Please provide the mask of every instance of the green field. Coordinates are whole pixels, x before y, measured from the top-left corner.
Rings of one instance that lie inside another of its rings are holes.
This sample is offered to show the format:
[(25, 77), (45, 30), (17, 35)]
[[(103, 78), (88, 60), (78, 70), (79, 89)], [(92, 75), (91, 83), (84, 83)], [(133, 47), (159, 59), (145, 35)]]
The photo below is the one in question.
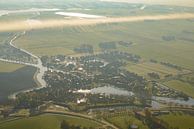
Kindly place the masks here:
[(186, 82), (187, 82), (192, 85), (194, 85), (194, 73), (190, 73), (192, 74), (188, 74), (180, 77), (181, 81)]
[(133, 124), (138, 125), (139, 127), (139, 129), (147, 129), (149, 128), (140, 121), (133, 116), (125, 115), (121, 115), (123, 116), (118, 116), (106, 118), (108, 119), (106, 120), (115, 125), (121, 129), (129, 129), (129, 126)]
[(159, 118), (163, 120), (168, 123), (170, 127), (181, 129), (189, 129), (194, 127), (194, 121), (193, 123), (194, 119), (194, 116), (182, 114), (174, 113), (175, 114), (170, 113), (172, 114), (160, 116)]
[(148, 73), (153, 73), (153, 72), (158, 74), (158, 76), (159, 74), (161, 79), (164, 78), (165, 75), (170, 75), (168, 74), (175, 75), (176, 75), (183, 72), (184, 71), (175, 70), (177, 69), (172, 68), (162, 65), (159, 63), (143, 62), (144, 63), (134, 64), (130, 64), (126, 66), (126, 69), (130, 71), (138, 74), (145, 77), (148, 77)]
[(15, 64), (3, 62), (0, 61), (0, 72), (12, 72), (25, 66), (22, 65), (16, 64)]
[(194, 98), (194, 93), (193, 95), (194, 91), (194, 86), (188, 83), (183, 82), (178, 80), (172, 80), (170, 81), (164, 83), (164, 84), (169, 87), (175, 89), (188, 95), (188, 96), (192, 96), (190, 97)]
[(13, 121), (2, 123), (0, 125), (0, 129), (24, 129), (28, 128), (29, 129), (60, 129), (60, 124), (63, 120), (67, 121), (70, 125), (74, 125), (79, 126), (79, 125), (85, 127), (91, 127), (96, 128), (94, 127), (98, 127), (102, 126), (100, 124), (90, 120), (82, 118), (69, 116), (61, 115), (48, 114), (44, 114), (42, 115), (36, 116)]
[[(16, 41), (17, 45), (30, 51), (38, 55), (50, 55), (63, 54), (67, 55), (76, 53), (73, 50), (75, 47), (81, 44), (92, 44), (97, 52), (99, 49), (98, 44), (102, 42), (117, 41), (130, 41), (134, 44), (129, 48), (118, 46), (118, 50), (126, 51), (132, 53), (139, 55), (146, 59), (155, 59), (159, 61), (169, 62), (190, 69), (194, 69), (194, 50), (194, 45), (192, 40), (194, 40), (192, 27), (194, 26), (193, 22), (185, 20), (174, 20), (169, 21), (149, 21), (133, 23), (129, 23), (107, 24), (101, 25), (87, 26), (69, 27), (37, 30), (29, 31), (27, 34)], [(171, 41), (166, 41), (161, 38), (164, 36), (172, 36), (176, 38)]]

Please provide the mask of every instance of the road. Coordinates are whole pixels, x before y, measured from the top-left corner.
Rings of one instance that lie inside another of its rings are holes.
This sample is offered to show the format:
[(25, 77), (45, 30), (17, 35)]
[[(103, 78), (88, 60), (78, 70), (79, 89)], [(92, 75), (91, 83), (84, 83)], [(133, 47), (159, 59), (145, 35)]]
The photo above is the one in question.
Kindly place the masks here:
[(112, 124), (102, 119), (100, 120), (96, 119), (91, 116), (79, 113), (71, 112), (68, 111), (64, 112), (49, 110), (46, 111), (42, 113), (47, 113), (58, 114), (71, 116), (78, 117), (86, 119), (92, 120), (96, 122), (105, 125), (102, 127), (111, 127), (113, 129), (119, 129), (119, 128)]

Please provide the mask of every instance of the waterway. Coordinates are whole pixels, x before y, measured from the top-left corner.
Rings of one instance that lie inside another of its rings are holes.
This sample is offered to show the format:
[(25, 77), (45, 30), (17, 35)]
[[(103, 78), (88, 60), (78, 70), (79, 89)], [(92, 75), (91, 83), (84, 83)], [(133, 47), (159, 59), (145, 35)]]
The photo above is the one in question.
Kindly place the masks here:
[(38, 85), (38, 87), (35, 87), (31, 89), (25, 90), (20, 91), (16, 92), (9, 96), (9, 98), (14, 99), (16, 98), (16, 95), (22, 92), (26, 92), (31, 91), (37, 89), (43, 88), (46, 87), (46, 82), (43, 78), (44, 75), (47, 70), (47, 68), (42, 65), (42, 61), (41, 61), (40, 57), (39, 57), (28, 51), (24, 49), (17, 47), (14, 43), (14, 42), (17, 38), (26, 34), (25, 30), (24, 32), (21, 33), (16, 35), (10, 40), (9, 45), (16, 49), (20, 50), (20, 51), (25, 53), (29, 55), (37, 60), (37, 63), (36, 64), (23, 62), (19, 61), (4, 59), (0, 58), (0, 62), (1, 61), (12, 63), (26, 65), (34, 67), (38, 68), (37, 69), (37, 73), (35, 75), (35, 79)]
[(170, 103), (174, 104), (183, 105), (194, 106), (194, 99), (193, 98), (189, 98), (189, 100), (187, 100), (176, 98), (177, 99), (173, 98), (163, 97), (158, 97), (154, 96), (153, 99), (154, 100), (161, 103)]

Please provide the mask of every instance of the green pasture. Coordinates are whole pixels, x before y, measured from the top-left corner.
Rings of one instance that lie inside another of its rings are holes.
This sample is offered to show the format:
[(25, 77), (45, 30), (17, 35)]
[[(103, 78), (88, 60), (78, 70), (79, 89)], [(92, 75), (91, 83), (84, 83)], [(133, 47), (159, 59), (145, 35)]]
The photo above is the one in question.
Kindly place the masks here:
[(184, 114), (180, 113), (172, 113), (168, 115), (163, 115), (159, 117), (161, 119), (168, 123), (170, 128), (173, 127), (171, 128), (184, 129), (189, 129), (194, 127), (194, 122), (193, 122), (194, 120), (194, 116)]
[(1, 62), (0, 60), (0, 72), (8, 72), (6, 73), (11, 72), (17, 71), (16, 70), (21, 68), (24, 67), (23, 65), (15, 64), (5, 62)]
[(182, 72), (182, 71), (177, 70), (173, 68), (172, 68), (162, 65), (159, 63), (144, 62), (142, 63), (134, 64), (130, 64), (125, 67), (125, 68), (131, 72), (132, 72), (145, 77), (148, 77), (148, 73), (153, 73), (153, 72), (158, 74), (161, 77), (159, 78), (164, 78), (165, 75), (176, 75)]
[(127, 115), (122, 115), (118, 116), (106, 118), (108, 119), (106, 120), (113, 124), (120, 128), (121, 129), (129, 129), (129, 126), (134, 124), (138, 126), (139, 128), (140, 129), (148, 129), (148, 128), (147, 126), (143, 124), (143, 122), (137, 119), (133, 116)]
[(177, 80), (173, 80), (169, 81), (164, 83), (164, 84), (169, 87), (184, 93), (188, 95), (189, 96), (193, 97), (194, 99), (194, 93), (193, 95), (194, 91), (194, 85), (192, 85), (188, 83)]
[[(194, 32), (192, 28), (194, 26), (193, 22), (186, 20), (172, 20), (170, 21), (149, 21), (133, 23), (121, 23), (86, 26), (67, 27), (59, 28), (54, 28), (38, 30), (34, 30), (30, 31), (24, 36), (23, 36), (16, 41), (17, 45), (34, 53), (41, 56), (44, 55), (54, 55), (59, 54), (70, 55), (77, 54), (72, 50), (77, 46), (84, 44), (92, 44), (95, 51), (100, 51), (98, 44), (102, 42), (121, 41), (130, 41), (134, 44), (130, 47), (125, 47), (117, 45), (117, 50), (125, 51), (139, 55), (143, 58), (148, 59), (154, 59), (160, 61), (172, 63), (189, 69), (194, 69), (194, 50), (194, 44), (192, 41), (194, 38), (193, 36)], [(164, 36), (170, 36), (174, 37), (174, 40), (166, 41), (161, 38)]]
[(0, 129), (26, 129), (26, 126), (29, 129), (60, 129), (60, 125), (63, 120), (67, 121), (70, 125), (74, 125), (79, 126), (79, 125), (85, 127), (91, 127), (96, 128), (94, 127), (98, 127), (102, 126), (100, 124), (90, 120), (78, 117), (75, 117), (63, 115), (45, 114), (41, 115), (32, 117), (24, 118), (21, 119), (8, 122), (3, 122), (5, 123), (0, 124)]

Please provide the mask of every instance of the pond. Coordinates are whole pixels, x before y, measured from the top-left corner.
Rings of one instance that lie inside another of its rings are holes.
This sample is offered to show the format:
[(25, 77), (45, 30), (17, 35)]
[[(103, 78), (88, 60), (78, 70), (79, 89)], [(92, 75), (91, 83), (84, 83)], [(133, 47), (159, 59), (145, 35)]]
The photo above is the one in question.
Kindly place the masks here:
[(119, 88), (117, 88), (113, 86), (102, 86), (104, 87), (99, 87), (88, 90), (89, 89), (84, 90), (80, 89), (80, 90), (74, 92), (88, 94), (90, 93), (93, 94), (98, 94), (113, 95), (128, 96), (133, 96), (134, 94), (135, 93)]
[(91, 93), (94, 94), (98, 94), (113, 95), (117, 95), (126, 96), (130, 96), (134, 95), (134, 93), (123, 89), (118, 88), (111, 86), (103, 86), (105, 87), (100, 87), (91, 89)]
[(176, 104), (183, 105), (193, 106), (194, 104), (194, 99), (193, 98), (189, 98), (189, 100), (185, 101), (187, 100), (180, 99), (176, 98), (178, 99), (173, 98), (163, 97), (159, 97), (153, 96), (152, 99), (153, 99), (152, 103), (152, 107), (155, 108), (159, 108), (163, 105), (159, 103), (161, 102), (162, 103), (163, 102), (168, 103), (172, 103)]

